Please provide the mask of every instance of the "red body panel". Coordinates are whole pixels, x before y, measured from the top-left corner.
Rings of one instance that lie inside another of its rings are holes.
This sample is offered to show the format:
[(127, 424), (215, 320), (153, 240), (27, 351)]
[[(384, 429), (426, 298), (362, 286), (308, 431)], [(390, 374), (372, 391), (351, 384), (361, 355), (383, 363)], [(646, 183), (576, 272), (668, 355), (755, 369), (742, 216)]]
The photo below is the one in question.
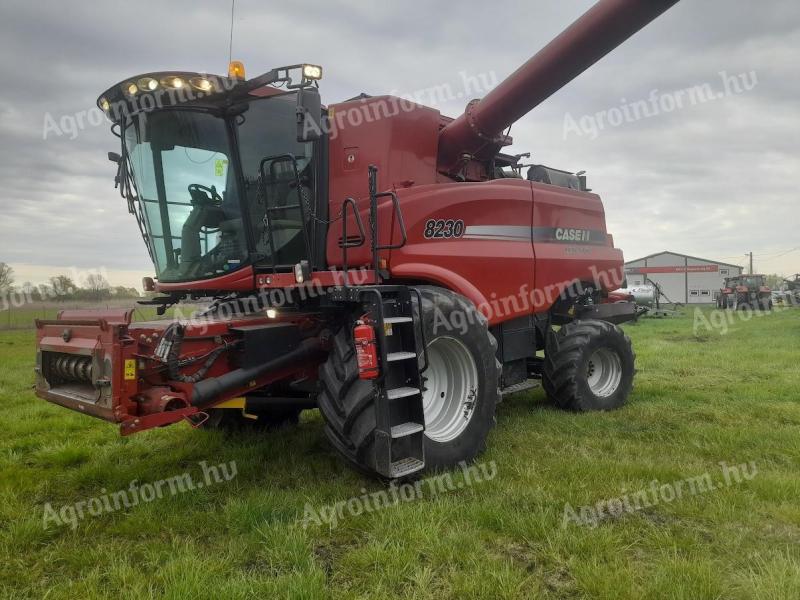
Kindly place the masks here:
[[(487, 313), (494, 322), (531, 312), (518, 304), (499, 311), (490, 307), (493, 301), (519, 296), (522, 288), (533, 289), (535, 276), (533, 247), (530, 234), (533, 212), (532, 184), (521, 180), (498, 180), (481, 183), (454, 183), (415, 187), (398, 191), (408, 235), (408, 244), (390, 254), (389, 267), (393, 279), (435, 283), (462, 294)], [(460, 237), (432, 239), (424, 236), (427, 220), (463, 220), (465, 233)]]
[[(378, 166), (378, 187), (380, 191), (436, 183), (436, 157), (440, 116), (439, 111), (392, 96), (381, 96), (332, 105), (329, 109), (333, 123), (329, 146), (329, 213), (332, 217), (340, 213), (344, 199), (349, 196), (356, 199), (365, 229), (369, 229), (368, 165)], [(342, 222), (336, 222), (330, 228), (327, 243), (328, 264), (332, 266), (342, 266), (342, 253), (339, 244), (342, 233)], [(393, 224), (393, 214), (390, 199), (382, 199), (379, 208), (379, 243), (387, 243)], [(368, 264), (370, 259), (369, 244), (348, 250), (348, 262), (353, 265)], [(347, 237), (358, 234), (355, 218), (348, 212)]]
[(600, 198), (595, 194), (533, 182), (534, 209), (533, 220), (534, 231), (551, 228), (563, 230), (579, 229), (595, 233), (597, 238), (589, 243), (581, 242), (571, 243), (567, 240), (549, 239), (543, 234), (543, 240), (534, 243), (537, 274), (536, 287), (544, 292), (544, 302), (537, 303), (536, 311), (547, 310), (557, 295), (547, 290), (557, 289), (558, 293), (573, 281), (594, 282), (607, 292), (621, 287), (624, 276), (624, 258), (621, 250), (614, 248), (606, 229), (604, 210)]
[[(523, 315), (548, 310), (565, 286), (575, 281), (595, 282), (608, 292), (621, 286), (623, 261), (622, 252), (612, 247), (606, 228), (602, 203), (597, 195), (518, 179), (501, 179), (476, 183), (442, 183), (397, 189), (408, 237), (405, 247), (381, 254), (386, 261), (393, 280), (435, 283), (464, 295), (483, 310), (493, 324)], [(459, 220), (464, 222), (464, 234), (458, 238), (428, 239), (423, 234), (429, 220)], [(382, 203), (378, 217), (387, 225), (380, 231), (380, 243), (399, 242), (400, 232), (388, 203)], [(328, 259), (331, 264), (341, 267), (341, 250), (338, 246), (342, 224), (336, 223), (329, 234)], [(556, 239), (555, 232), (560, 229), (589, 231), (596, 235), (593, 243)], [(350, 264), (369, 259), (366, 247)], [(367, 207), (363, 205), (364, 222), (368, 224)], [(356, 231), (354, 222), (347, 231)]]
[(168, 283), (156, 282), (155, 287), (156, 291), (163, 293), (174, 291), (193, 291), (216, 290), (243, 291), (249, 291), (255, 289), (255, 277), (253, 267), (247, 266), (230, 273), (217, 277), (197, 281), (177, 283)]

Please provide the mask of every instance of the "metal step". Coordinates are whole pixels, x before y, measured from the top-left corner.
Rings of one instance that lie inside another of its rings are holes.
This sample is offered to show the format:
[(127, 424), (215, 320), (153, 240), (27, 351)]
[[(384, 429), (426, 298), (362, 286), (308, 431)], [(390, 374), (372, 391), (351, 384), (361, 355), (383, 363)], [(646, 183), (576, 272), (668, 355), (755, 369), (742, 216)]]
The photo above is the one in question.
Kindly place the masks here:
[(405, 458), (391, 463), (390, 472), (390, 477), (395, 478), (403, 477), (419, 471), (424, 468), (424, 462), (415, 458)]
[(412, 317), (402, 316), (395, 317), (384, 317), (384, 323), (394, 324), (399, 323), (407, 323), (413, 321)]
[(417, 354), (413, 352), (391, 352), (387, 354), (387, 361), (391, 362), (416, 358)]
[(418, 388), (410, 387), (400, 387), (388, 390), (387, 391), (387, 397), (391, 400), (411, 396), (412, 396), (421, 392)]
[(424, 426), (422, 424), (410, 422), (408, 422), (391, 427), (391, 438), (394, 439), (400, 438), (420, 432), (424, 430)]
[(500, 393), (502, 397), (509, 395), (520, 392), (536, 388), (540, 385), (536, 380), (529, 379), (514, 385), (501, 389)]

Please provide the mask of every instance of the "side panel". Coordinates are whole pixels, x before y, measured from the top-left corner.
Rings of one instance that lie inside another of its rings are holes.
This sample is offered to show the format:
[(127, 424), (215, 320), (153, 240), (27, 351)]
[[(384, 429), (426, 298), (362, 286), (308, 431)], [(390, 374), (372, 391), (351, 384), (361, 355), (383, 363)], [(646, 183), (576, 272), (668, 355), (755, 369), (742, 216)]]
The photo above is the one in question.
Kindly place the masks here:
[(622, 251), (614, 247), (607, 233), (603, 207), (600, 198), (595, 194), (539, 183), (532, 183), (534, 203), (532, 225), (536, 266), (535, 284), (537, 289), (535, 297), (535, 311), (547, 310), (561, 291), (575, 281), (594, 282), (609, 292), (620, 287), (624, 276)]
[(217, 277), (189, 282), (175, 283), (156, 282), (155, 287), (156, 291), (163, 293), (167, 293), (171, 291), (204, 291), (208, 290), (247, 291), (254, 289), (255, 278), (254, 274), (254, 270), (252, 266), (246, 266), (233, 272)]
[(530, 226), (533, 210), (531, 183), (521, 180), (498, 180), (489, 182), (443, 184), (415, 187), (398, 191), (408, 235), (407, 245), (391, 253), (389, 265), (393, 279), (436, 282), (469, 298), (489, 317), (490, 324), (494, 324), (532, 312), (530, 297), (534, 281), (534, 260)]
[[(327, 259), (330, 266), (342, 266), (342, 252), (339, 244), (342, 233), (342, 220), (335, 220), (346, 197), (353, 197), (357, 202), (365, 229), (369, 235), (368, 166), (378, 166), (378, 192), (434, 183), (436, 179), (436, 156), (440, 115), (436, 110), (391, 96), (380, 96), (336, 104), (329, 107), (331, 126), (329, 149), (329, 218), (335, 221), (330, 226), (327, 239)], [(388, 243), (392, 233), (392, 212), (390, 199), (382, 199), (379, 220), (380, 225), (379, 240), (382, 245)], [(352, 265), (368, 264), (370, 259), (368, 238), (363, 247), (350, 249), (347, 261)], [(352, 213), (348, 211), (347, 237), (357, 236), (357, 228)]]

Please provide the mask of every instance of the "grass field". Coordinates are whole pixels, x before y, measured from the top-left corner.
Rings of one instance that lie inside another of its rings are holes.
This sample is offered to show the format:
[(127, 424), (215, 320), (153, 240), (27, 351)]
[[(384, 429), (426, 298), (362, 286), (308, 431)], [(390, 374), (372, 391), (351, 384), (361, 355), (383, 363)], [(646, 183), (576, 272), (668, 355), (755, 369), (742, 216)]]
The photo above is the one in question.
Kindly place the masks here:
[[(37, 302), (16, 306), (2, 305), (0, 312), (0, 330), (34, 329), (36, 319), (55, 319), (61, 310), (86, 309), (97, 309), (134, 308), (134, 319), (139, 320), (149, 320), (159, 318), (155, 307), (137, 305), (135, 299), (116, 299), (105, 302), (96, 303), (90, 302), (76, 302), (66, 301), (62, 303), (54, 302)], [(168, 310), (164, 317), (168, 317), (176, 310), (173, 308)], [(187, 308), (187, 315), (191, 312)]]
[[(300, 426), (273, 433), (232, 435), (192, 430), (183, 424), (122, 439), (113, 426), (42, 402), (32, 395), (33, 331), (0, 332), (0, 598), (103, 598), (107, 597), (228, 598), (743, 598), (800, 598), (800, 310), (795, 309), (728, 325), (727, 334), (705, 330), (695, 337), (692, 315), (626, 326), (638, 356), (636, 385), (628, 406), (609, 414), (568, 414), (550, 407), (539, 389), (505, 399), (482, 462), (494, 461), (497, 473), (491, 480), (340, 520), (337, 527), (303, 523), (305, 505), (322, 507), (382, 488), (351, 471), (327, 447), (318, 413), (307, 410)], [(58, 508), (110, 492), (187, 473), (200, 478), (200, 460), (213, 465), (235, 461), (236, 476), (225, 482), (78, 521), (77, 527), (44, 524), (45, 504)], [(603, 515), (594, 528), (565, 518), (565, 505), (573, 509), (706, 474), (715, 482), (715, 489), (661, 501), (639, 511)], [(721, 465), (754, 464), (749, 477), (725, 486)]]

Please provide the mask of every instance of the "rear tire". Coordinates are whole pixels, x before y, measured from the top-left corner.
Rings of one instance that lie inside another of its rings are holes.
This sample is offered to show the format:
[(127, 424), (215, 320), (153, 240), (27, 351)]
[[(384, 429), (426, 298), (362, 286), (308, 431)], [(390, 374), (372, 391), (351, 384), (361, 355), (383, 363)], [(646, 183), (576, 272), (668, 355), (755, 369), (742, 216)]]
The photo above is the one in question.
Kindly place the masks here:
[(551, 332), (547, 345), (542, 375), (542, 385), (549, 399), (562, 408), (575, 411), (614, 410), (624, 404), (632, 388), (635, 357), (630, 340), (619, 327), (604, 321), (592, 320), (576, 320), (565, 325), (557, 332)]
[[(423, 375), (426, 428), (431, 427), (424, 437), (426, 471), (450, 468), (462, 461), (470, 461), (483, 451), (488, 433), (495, 421), (494, 414), (499, 395), (500, 367), (495, 355), (497, 343), (488, 330), (487, 321), (468, 300), (447, 290), (422, 285), (419, 289), (422, 299), (422, 318), (431, 366)], [(359, 379), (357, 360), (353, 346), (351, 326), (347, 324), (336, 334), (329, 358), (320, 370), (321, 391), (317, 403), (326, 422), (325, 433), (338, 452), (360, 471), (375, 475), (376, 465), (374, 442), (376, 424), (375, 407), (375, 389), (372, 381)], [(459, 410), (467, 422), (461, 423), (454, 417)], [(456, 332), (452, 326), (455, 322), (459, 326)], [(471, 389), (464, 395), (465, 385)]]

